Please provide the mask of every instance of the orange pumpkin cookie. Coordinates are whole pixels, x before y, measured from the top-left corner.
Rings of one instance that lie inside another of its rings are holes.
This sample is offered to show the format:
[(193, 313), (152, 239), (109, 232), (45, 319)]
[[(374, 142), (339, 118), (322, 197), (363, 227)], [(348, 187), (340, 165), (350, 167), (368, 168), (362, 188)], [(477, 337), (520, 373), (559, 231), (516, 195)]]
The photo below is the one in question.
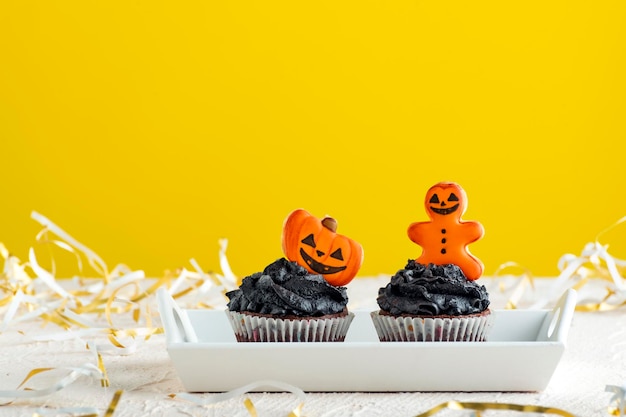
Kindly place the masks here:
[(484, 234), (484, 230), (481, 224), (475, 221), (463, 221), (461, 218), (467, 207), (467, 197), (465, 192), (458, 184), (451, 182), (441, 182), (429, 188), (425, 200), (425, 209), (431, 220), (429, 221), (412, 223), (408, 229), (408, 235), (411, 240), (421, 246), (423, 251), (420, 257), (415, 260), (422, 264), (432, 263), (437, 265), (454, 264), (460, 267), (467, 279), (476, 280), (481, 276), (484, 268), (482, 262), (470, 253), (467, 246), (481, 238)]
[(350, 282), (356, 275), (362, 264), (363, 256), (362, 246), (357, 242), (343, 235), (336, 233), (337, 223), (332, 217), (325, 217), (321, 220), (302, 209), (296, 209), (286, 219), (283, 226), (282, 243), (283, 251), (288, 259), (299, 264), (314, 274), (320, 274), (331, 284), (335, 286), (343, 286)]
[(342, 342), (355, 315), (348, 311), (347, 289), (342, 286), (352, 280), (360, 267), (363, 255), (362, 247), (352, 240), (336, 233), (336, 221), (328, 216), (320, 220), (301, 209), (293, 211), (283, 224), (282, 245), (286, 256), (275, 261), (260, 271), (243, 278), (239, 288), (225, 293), (229, 300), (226, 313), (237, 340), (241, 342)]

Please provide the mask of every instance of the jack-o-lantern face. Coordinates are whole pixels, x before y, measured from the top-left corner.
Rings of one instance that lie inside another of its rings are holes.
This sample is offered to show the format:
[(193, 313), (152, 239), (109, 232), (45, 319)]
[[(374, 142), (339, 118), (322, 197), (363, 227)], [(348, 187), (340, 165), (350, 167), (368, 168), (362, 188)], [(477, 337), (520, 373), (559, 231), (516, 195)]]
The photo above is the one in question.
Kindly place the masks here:
[[(301, 241), (302, 245), (299, 251), (302, 259), (313, 271), (319, 274), (332, 274), (337, 273), (346, 269), (347, 265), (334, 266), (325, 264), (317, 261), (312, 255), (317, 255), (317, 257), (321, 257), (325, 255), (325, 252), (317, 249), (317, 245), (314, 234), (310, 233)], [(344, 261), (343, 252), (341, 246), (336, 249), (331, 249), (330, 257), (342, 262)], [(305, 249), (305, 246), (309, 246), (310, 248), (315, 249), (310, 256)]]
[(353, 279), (362, 264), (363, 252), (361, 245), (355, 241), (337, 233), (336, 232), (337, 222), (328, 216), (320, 220), (300, 208), (292, 212), (286, 219), (283, 227), (282, 242), (283, 251), (288, 259), (299, 264), (304, 267), (311, 273), (320, 274), (331, 284), (337, 286), (345, 285)]
[(447, 183), (443, 182), (435, 185), (429, 189), (426, 195), (425, 204), (426, 210), (431, 218), (435, 215), (447, 216), (454, 213), (454, 217), (459, 218), (465, 211), (467, 198), (464, 190), (455, 183)]

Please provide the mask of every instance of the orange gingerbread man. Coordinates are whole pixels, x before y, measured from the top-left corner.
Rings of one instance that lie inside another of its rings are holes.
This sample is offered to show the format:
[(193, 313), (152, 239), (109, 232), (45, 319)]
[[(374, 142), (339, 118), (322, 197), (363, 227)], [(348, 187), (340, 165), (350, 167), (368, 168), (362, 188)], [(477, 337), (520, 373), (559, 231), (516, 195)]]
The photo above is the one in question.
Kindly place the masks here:
[(411, 240), (421, 246), (423, 250), (422, 254), (416, 261), (423, 264), (431, 263), (440, 265), (447, 264), (454, 264), (460, 267), (468, 280), (476, 280), (482, 275), (483, 265), (481, 261), (469, 253), (467, 245), (480, 239), (484, 234), (484, 230), (481, 224), (475, 221), (462, 221), (461, 217), (467, 208), (467, 197), (465, 192), (458, 184), (450, 182), (440, 182), (429, 189), (426, 195), (425, 202), (426, 212), (432, 221), (412, 223), (408, 229), (408, 235)]

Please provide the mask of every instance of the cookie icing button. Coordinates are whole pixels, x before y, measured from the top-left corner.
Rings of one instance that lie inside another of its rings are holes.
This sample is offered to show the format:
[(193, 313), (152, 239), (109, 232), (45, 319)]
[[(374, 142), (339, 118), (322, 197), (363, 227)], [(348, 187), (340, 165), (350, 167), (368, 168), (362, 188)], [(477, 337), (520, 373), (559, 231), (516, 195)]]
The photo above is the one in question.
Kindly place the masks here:
[(476, 280), (481, 276), (484, 268), (482, 262), (470, 253), (467, 247), (470, 243), (477, 241), (484, 235), (484, 227), (477, 221), (463, 221), (461, 218), (467, 207), (467, 195), (461, 186), (452, 182), (441, 182), (431, 187), (426, 194), (425, 201), (425, 209), (431, 221), (412, 223), (408, 229), (408, 235), (411, 240), (422, 247), (422, 254), (416, 261), (423, 264), (433, 263), (439, 265), (454, 264), (460, 267), (467, 279)]
[(319, 219), (302, 209), (297, 209), (289, 214), (284, 223), (282, 237), (282, 247), (286, 257), (291, 261), (299, 264), (313, 274), (320, 274), (331, 284), (335, 286), (342, 286), (350, 282), (356, 275), (361, 266), (363, 258), (363, 249), (359, 243), (343, 235), (336, 233), (337, 225), (336, 220), (330, 217)]

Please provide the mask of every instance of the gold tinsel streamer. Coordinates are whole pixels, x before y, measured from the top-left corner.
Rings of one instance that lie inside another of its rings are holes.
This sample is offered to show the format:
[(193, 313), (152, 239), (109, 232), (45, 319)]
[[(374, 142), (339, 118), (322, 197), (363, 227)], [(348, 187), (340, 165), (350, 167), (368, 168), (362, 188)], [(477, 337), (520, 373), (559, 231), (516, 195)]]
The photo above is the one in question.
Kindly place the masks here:
[[(59, 413), (66, 414), (70, 414), (76, 417), (98, 417), (99, 413), (95, 409), (89, 408), (90, 409), (83, 408), (77, 409), (73, 408), (69, 409), (70, 408), (62, 410), (54, 410), (54, 411), (46, 409), (34, 413), (32, 417), (43, 417), (50, 414), (51, 412), (58, 416)], [(101, 417), (112, 417), (114, 414), (120, 399), (123, 393), (122, 389), (115, 392), (115, 393), (105, 412)]]
[[(4, 260), (4, 267), (0, 273), (0, 332), (26, 321), (39, 320), (45, 325), (54, 325), (59, 327), (63, 333), (34, 336), (34, 340), (60, 340), (98, 335), (105, 335), (111, 345), (103, 346), (87, 343), (87, 349), (94, 352), (95, 363), (86, 363), (79, 367), (67, 368), (42, 367), (28, 371), (24, 379), (15, 390), (0, 391), (0, 398), (31, 398), (48, 395), (70, 386), (79, 376), (86, 376), (100, 380), (101, 387), (109, 387), (110, 383), (101, 351), (111, 347), (122, 354), (132, 353), (137, 347), (139, 336), (147, 340), (153, 335), (163, 333), (163, 328), (153, 326), (153, 315), (158, 314), (149, 307), (159, 287), (170, 288), (175, 299), (187, 295), (196, 295), (209, 308), (213, 307), (207, 300), (219, 298), (220, 303), (225, 300), (223, 294), (235, 287), (236, 277), (202, 272), (194, 259), (195, 272), (184, 269), (167, 273), (158, 280), (150, 280), (147, 288), (143, 271), (133, 271), (121, 264), (110, 270), (103, 259), (39, 213), (33, 212), (31, 217), (44, 226), (36, 237), (37, 246), (47, 248), (50, 258), (51, 272), (41, 266), (34, 247), (29, 250), (28, 262), (23, 263), (0, 242), (0, 255)], [(55, 279), (56, 263), (53, 248), (68, 252), (76, 259), (78, 275), (74, 280), (65, 280), (63, 286)], [(70, 372), (45, 389), (32, 389), (25, 385), (42, 373), (64, 370)], [(106, 415), (111, 416), (122, 392), (117, 392)], [(223, 264), (227, 264), (225, 257), (226, 240), (221, 243), (220, 259)], [(103, 326), (90, 319), (104, 317), (108, 326)], [(89, 276), (85, 276), (84, 264), (91, 266), (92, 270)], [(127, 317), (132, 320), (136, 327), (129, 327)], [(116, 325), (117, 317), (124, 319), (121, 325)], [(97, 415), (92, 412), (84, 415)], [(77, 289), (65, 289), (69, 286)]]
[[(577, 311), (602, 311), (613, 310), (626, 305), (626, 261), (617, 258), (610, 255), (608, 250), (609, 244), (601, 244), (601, 236), (608, 232), (626, 221), (626, 215), (596, 235), (595, 241), (586, 244), (580, 256), (569, 254), (563, 255), (558, 263), (561, 273), (555, 281), (550, 295), (565, 288), (575, 288), (579, 294), (580, 300), (576, 308)], [(591, 295), (585, 299), (585, 292), (591, 293), (595, 286), (603, 295)]]
[[(492, 277), (498, 281), (498, 291), (504, 294), (509, 293), (505, 308), (506, 309), (517, 309), (519, 305), (520, 300), (523, 296), (527, 288), (534, 289), (534, 278), (530, 270), (515, 262), (506, 262), (498, 267)], [(513, 281), (512, 285), (508, 286), (504, 279), (498, 280), (501, 277), (506, 277), (515, 276), (516, 271), (519, 274), (517, 279)]]
[(486, 402), (468, 402), (448, 401), (450, 402), (443, 403), (427, 411), (414, 417), (430, 417), (445, 409), (460, 410), (470, 410), (475, 411), (474, 416), (477, 417), (481, 417), (480, 411), (493, 410), (505, 410), (522, 412), (527, 413), (547, 413), (565, 417), (576, 417), (575, 415), (563, 410), (555, 408), (530, 405), (526, 405)]
[(120, 390), (116, 391), (116, 392), (103, 417), (109, 417), (113, 416), (113, 415), (121, 397), (124, 391)]
[[(152, 325), (152, 313), (148, 302), (159, 287), (166, 286), (174, 299), (193, 298), (192, 307), (214, 308), (208, 301), (213, 296), (223, 296), (226, 291), (236, 287), (237, 279), (231, 271), (225, 256), (226, 240), (220, 241), (220, 265), (224, 275), (206, 273), (191, 259), (195, 271), (181, 270), (169, 272), (144, 289), (145, 278), (142, 271), (132, 271), (122, 264), (110, 270), (103, 259), (39, 213), (33, 212), (32, 217), (44, 227), (36, 236), (36, 243), (48, 249), (52, 271), (45, 270), (39, 263), (34, 248), (30, 249), (28, 263), (22, 263), (0, 242), (0, 255), (6, 261), (0, 276), (0, 332), (23, 321), (38, 319), (43, 323), (57, 326), (63, 331), (72, 329), (77, 336), (103, 334), (107, 336), (111, 347), (125, 353), (132, 353), (140, 336), (147, 340), (153, 335), (162, 333), (163, 329)], [(581, 292), (600, 282), (605, 284), (604, 295), (595, 300), (581, 302), (577, 307), (577, 311), (602, 311), (619, 308), (626, 305), (626, 262), (608, 255), (608, 246), (600, 243), (600, 236), (625, 221), (625, 217), (598, 234), (595, 242), (586, 245), (580, 256), (566, 254), (559, 261), (560, 275), (555, 282), (551, 295), (536, 303), (535, 307), (556, 300), (565, 289), (573, 288)], [(99, 379), (103, 388), (110, 385), (103, 358), (99, 351), (105, 347), (88, 344), (87, 348), (94, 352), (96, 364), (89, 363), (77, 368), (39, 368), (29, 371), (15, 391), (0, 391), (0, 398), (16, 397), (28, 398), (52, 393), (66, 387), (81, 375)], [(486, 410), (507, 410), (525, 413), (549, 413), (565, 417), (574, 417), (571, 413), (558, 409), (540, 406), (481, 402), (464, 402), (450, 401), (416, 416), (429, 417), (444, 409), (471, 410), (478, 417)], [(506, 286), (502, 280), (498, 291), (510, 293), (506, 308), (518, 308), (527, 290), (534, 288), (534, 279), (530, 271), (515, 263), (505, 263), (497, 270), (493, 277), (511, 276), (511, 270), (519, 271), (513, 286)], [(55, 280), (56, 266), (53, 247), (74, 255), (79, 273), (76, 281), (78, 289), (67, 290)], [(68, 370), (69, 374), (44, 390), (29, 389), (26, 384), (40, 374), (62, 369)], [(626, 392), (622, 387), (607, 386), (607, 391), (615, 392), (607, 411), (610, 415), (623, 417), (626, 407)], [(123, 392), (117, 390), (104, 416), (112, 417)], [(116, 325), (116, 317), (127, 317), (140, 326), (128, 328)], [(104, 317), (109, 327), (100, 327), (90, 322), (89, 316)], [(257, 413), (252, 401), (247, 398), (243, 403), (251, 416), (256, 417)], [(300, 404), (289, 413), (289, 417), (300, 417), (304, 401), (302, 397)], [(96, 275), (85, 276), (83, 258)], [(170, 396), (192, 400), (190, 394), (183, 393)], [(242, 388), (225, 394), (232, 396), (242, 395)], [(61, 340), (62, 335), (53, 335), (52, 340)], [(97, 413), (88, 413), (83, 416), (97, 416)], [(215, 402), (227, 399), (219, 396)]]
[(491, 282), (497, 285), (494, 290), (508, 297), (505, 308), (510, 309), (518, 308), (522, 299), (531, 300), (530, 308), (545, 308), (557, 300), (568, 289), (575, 289), (579, 295), (576, 311), (591, 312), (614, 310), (626, 306), (626, 261), (612, 256), (608, 250), (609, 245), (601, 243), (601, 237), (608, 232), (626, 221), (626, 215), (599, 233), (594, 242), (586, 243), (580, 255), (566, 254), (561, 257), (558, 262), (558, 267), (561, 272), (556, 279), (551, 279), (547, 294), (543, 294), (539, 297), (527, 292), (534, 289), (535, 279), (530, 271), (525, 267), (514, 262), (508, 262), (501, 265), (487, 281), (487, 285)]

